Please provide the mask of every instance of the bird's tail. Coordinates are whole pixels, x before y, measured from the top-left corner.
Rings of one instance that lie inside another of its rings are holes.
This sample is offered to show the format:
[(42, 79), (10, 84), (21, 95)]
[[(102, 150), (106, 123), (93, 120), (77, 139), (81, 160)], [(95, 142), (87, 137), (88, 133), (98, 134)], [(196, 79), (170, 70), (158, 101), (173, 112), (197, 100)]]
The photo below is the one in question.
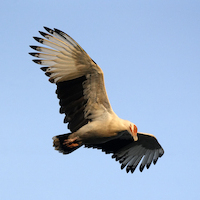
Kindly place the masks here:
[(76, 144), (78, 143), (73, 142), (69, 142), (70, 138), (69, 140), (68, 138), (71, 133), (66, 134), (54, 136), (52, 139), (53, 139), (53, 145), (55, 148), (56, 151), (57, 149), (60, 153), (67, 154), (68, 154), (79, 148), (81, 145)]

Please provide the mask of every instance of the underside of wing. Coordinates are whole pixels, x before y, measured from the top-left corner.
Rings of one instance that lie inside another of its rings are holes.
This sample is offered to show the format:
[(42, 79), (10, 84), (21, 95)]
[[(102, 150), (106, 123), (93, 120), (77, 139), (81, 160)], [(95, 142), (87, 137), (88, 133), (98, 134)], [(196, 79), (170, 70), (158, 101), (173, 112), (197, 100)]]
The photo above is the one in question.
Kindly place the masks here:
[(37, 37), (33, 38), (40, 43), (51, 48), (39, 46), (29, 46), (39, 52), (30, 54), (38, 59), (33, 60), (36, 64), (45, 65), (41, 68), (49, 78), (49, 82), (56, 83), (57, 87), (56, 93), (60, 101), (60, 113), (65, 113), (64, 123), (68, 123), (68, 128), (73, 132), (77, 131), (80, 128), (87, 123), (100, 117), (107, 112), (113, 112), (109, 102), (105, 88), (103, 73), (101, 69), (89, 56), (80, 46), (78, 43), (65, 33), (57, 29), (54, 30), (44, 27), (48, 33), (40, 32), (40, 33), (45, 39)]
[(138, 133), (138, 141), (135, 142), (130, 134), (126, 131), (124, 131), (122, 135), (120, 134), (121, 136), (117, 138), (101, 144), (98, 144), (84, 145), (89, 148), (94, 148), (101, 149), (103, 152), (108, 153), (113, 153), (112, 158), (113, 158), (121, 164), (121, 169), (122, 169), (126, 167), (127, 174), (129, 171), (132, 173), (134, 172), (137, 166), (140, 162), (142, 160), (140, 167), (141, 173), (146, 165), (147, 170), (148, 169), (153, 161), (155, 165), (159, 157), (161, 157), (164, 153), (164, 151), (159, 143), (155, 137), (149, 134)]
[[(92, 120), (88, 118), (86, 118), (84, 114), (86, 105), (88, 100), (84, 98), (83, 90), (83, 86), (82, 85), (85, 80), (86, 82), (86, 78), (87, 77), (83, 76), (82, 77), (67, 81), (57, 83), (57, 88), (56, 92), (57, 96), (60, 100), (59, 105), (60, 103), (60, 114), (64, 113), (65, 114), (64, 123), (68, 123), (68, 129), (70, 129), (72, 133), (76, 131), (80, 128)], [(89, 118), (89, 113), (88, 116)]]

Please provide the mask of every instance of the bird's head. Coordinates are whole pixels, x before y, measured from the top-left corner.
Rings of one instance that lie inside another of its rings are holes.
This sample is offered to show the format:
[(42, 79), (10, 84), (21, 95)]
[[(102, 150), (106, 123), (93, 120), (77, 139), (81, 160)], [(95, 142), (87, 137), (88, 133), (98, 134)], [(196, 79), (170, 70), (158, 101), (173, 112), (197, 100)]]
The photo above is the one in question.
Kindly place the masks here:
[(129, 127), (129, 131), (128, 129), (129, 133), (133, 136), (134, 141), (137, 141), (138, 140), (137, 131), (137, 127), (134, 123), (130, 123)]

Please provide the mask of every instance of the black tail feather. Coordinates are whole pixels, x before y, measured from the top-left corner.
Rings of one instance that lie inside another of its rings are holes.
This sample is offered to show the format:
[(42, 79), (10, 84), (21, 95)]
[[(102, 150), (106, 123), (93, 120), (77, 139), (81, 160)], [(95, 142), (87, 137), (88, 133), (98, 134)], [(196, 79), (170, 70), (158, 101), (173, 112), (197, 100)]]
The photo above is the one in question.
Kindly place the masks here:
[(53, 148), (54, 146), (56, 151), (57, 149), (60, 153), (67, 154), (68, 154), (79, 148), (81, 146), (73, 147), (68, 147), (64, 144), (63, 144), (66, 139), (68, 139), (68, 138), (71, 133), (66, 134), (54, 136), (52, 139), (53, 139)]

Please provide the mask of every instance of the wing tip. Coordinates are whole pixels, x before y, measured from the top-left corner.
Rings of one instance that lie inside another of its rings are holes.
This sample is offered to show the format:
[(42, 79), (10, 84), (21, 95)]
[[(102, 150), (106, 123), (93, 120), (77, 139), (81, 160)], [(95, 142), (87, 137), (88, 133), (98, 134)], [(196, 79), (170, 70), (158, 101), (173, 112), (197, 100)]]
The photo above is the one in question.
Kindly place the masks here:
[(64, 34), (64, 32), (56, 28), (54, 28), (55, 32), (61, 35), (63, 32)]
[(35, 57), (39, 57), (39, 53), (29, 52), (30, 55)]
[(42, 64), (42, 61), (38, 59), (33, 59), (32, 61), (36, 63), (37, 64)]
[(45, 71), (49, 68), (47, 67), (41, 67), (40, 69), (45, 72), (47, 72)]
[(137, 166), (127, 166), (126, 168), (126, 172), (129, 173), (129, 172), (133, 173), (135, 170)]
[(38, 46), (33, 45), (29, 45), (29, 47), (35, 50), (38, 50)]
[(36, 41), (43, 44), (43, 40), (45, 40), (39, 37), (33, 37)]
[(53, 30), (45, 26), (43, 26), (44, 29), (51, 34), (55, 33), (54, 32)]
[(50, 35), (44, 32), (40, 31), (39, 32), (42, 36), (46, 38), (47, 36), (51, 36)]
[(146, 165), (142, 165), (141, 163), (139, 170), (140, 168), (140, 172), (142, 172), (145, 166)]
[(159, 157), (162, 157), (164, 154), (164, 150), (165, 149), (161, 148), (159, 150)]

